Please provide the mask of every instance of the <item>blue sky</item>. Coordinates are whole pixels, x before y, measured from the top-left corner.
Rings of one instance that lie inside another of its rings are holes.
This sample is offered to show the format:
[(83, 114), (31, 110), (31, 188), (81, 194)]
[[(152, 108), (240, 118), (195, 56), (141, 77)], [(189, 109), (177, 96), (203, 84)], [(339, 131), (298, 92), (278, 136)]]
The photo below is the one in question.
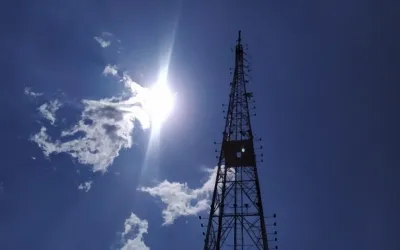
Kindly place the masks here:
[[(0, 11), (2, 39), (1, 46), (2, 89), (0, 96), (2, 139), (0, 173), (0, 249), (22, 249), (124, 249), (124, 245), (144, 249), (202, 249), (203, 238), (198, 215), (206, 215), (215, 158), (213, 142), (221, 139), (224, 121), (221, 104), (227, 102), (234, 57), (232, 52), (239, 28), (247, 45), (252, 71), (249, 88), (254, 92), (257, 109), (252, 123), (256, 135), (263, 138), (264, 163), (258, 165), (266, 215), (277, 213), (279, 249), (395, 249), (400, 206), (397, 196), (399, 169), (398, 97), (399, 36), (395, 26), (398, 3), (373, 4), (365, 1), (336, 1), (328, 3), (317, 1), (146, 1), (8, 1)], [(136, 91), (144, 91), (156, 81), (159, 73), (168, 64), (168, 85), (176, 94), (175, 108), (157, 136), (151, 135), (151, 129), (142, 129), (139, 121), (132, 122), (134, 117), (143, 122), (141, 109), (122, 113), (121, 107), (135, 101)], [(88, 144), (92, 154), (83, 153)]]

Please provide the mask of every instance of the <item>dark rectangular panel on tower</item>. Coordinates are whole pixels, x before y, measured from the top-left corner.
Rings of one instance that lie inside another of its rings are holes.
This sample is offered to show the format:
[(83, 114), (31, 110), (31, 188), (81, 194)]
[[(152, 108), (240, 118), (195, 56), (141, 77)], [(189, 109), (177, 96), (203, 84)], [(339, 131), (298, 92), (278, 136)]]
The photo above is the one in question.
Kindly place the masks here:
[(225, 159), (225, 165), (228, 167), (254, 166), (255, 166), (255, 158), (253, 144), (252, 140), (239, 140), (237, 141), (224, 141), (223, 144), (223, 151)]

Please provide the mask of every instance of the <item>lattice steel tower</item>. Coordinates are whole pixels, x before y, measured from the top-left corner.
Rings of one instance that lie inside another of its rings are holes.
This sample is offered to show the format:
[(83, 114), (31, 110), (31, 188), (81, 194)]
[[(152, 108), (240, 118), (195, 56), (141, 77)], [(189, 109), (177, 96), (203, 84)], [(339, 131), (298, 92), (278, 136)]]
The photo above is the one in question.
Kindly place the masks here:
[(252, 94), (245, 89), (247, 84), (244, 61), (244, 54), (240, 30), (235, 50), (235, 65), (229, 98), (229, 103), (227, 108), (225, 128), (223, 134), (223, 139), (219, 156), (217, 176), (208, 220), (207, 229), (205, 233), (205, 243), (204, 250), (219, 250), (226, 249), (241, 250), (256, 249), (265, 250), (269, 249), (264, 215), (260, 192), (259, 182), (256, 164), (256, 158), (248, 104), (252, 103)]

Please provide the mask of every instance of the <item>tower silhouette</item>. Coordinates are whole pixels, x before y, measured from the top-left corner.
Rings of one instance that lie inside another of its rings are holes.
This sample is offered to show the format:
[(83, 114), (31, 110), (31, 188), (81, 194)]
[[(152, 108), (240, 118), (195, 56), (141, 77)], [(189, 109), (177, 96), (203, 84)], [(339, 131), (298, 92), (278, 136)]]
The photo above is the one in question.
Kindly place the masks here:
[(253, 134), (251, 124), (249, 108), (249, 104), (253, 103), (252, 99), (253, 94), (245, 89), (247, 83), (245, 70), (249, 66), (244, 64), (244, 53), (241, 37), (240, 30), (235, 49), (235, 67), (233, 73), (233, 80), (230, 84), (231, 88), (229, 96), (229, 103), (227, 107), (225, 127), (219, 157), (216, 179), (205, 237), (205, 241), (204, 250), (220, 250), (224, 249), (243, 250), (253, 249), (268, 250), (268, 245), (267, 234), (256, 164), (256, 159)]

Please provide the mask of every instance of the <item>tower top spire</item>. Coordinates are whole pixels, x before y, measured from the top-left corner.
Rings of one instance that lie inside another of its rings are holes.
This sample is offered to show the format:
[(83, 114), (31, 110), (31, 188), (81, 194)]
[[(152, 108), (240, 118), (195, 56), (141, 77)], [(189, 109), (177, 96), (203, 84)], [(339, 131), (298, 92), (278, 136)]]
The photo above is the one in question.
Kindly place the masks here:
[(241, 30), (239, 30), (238, 33), (238, 40), (237, 41), (239, 46), (241, 43)]

